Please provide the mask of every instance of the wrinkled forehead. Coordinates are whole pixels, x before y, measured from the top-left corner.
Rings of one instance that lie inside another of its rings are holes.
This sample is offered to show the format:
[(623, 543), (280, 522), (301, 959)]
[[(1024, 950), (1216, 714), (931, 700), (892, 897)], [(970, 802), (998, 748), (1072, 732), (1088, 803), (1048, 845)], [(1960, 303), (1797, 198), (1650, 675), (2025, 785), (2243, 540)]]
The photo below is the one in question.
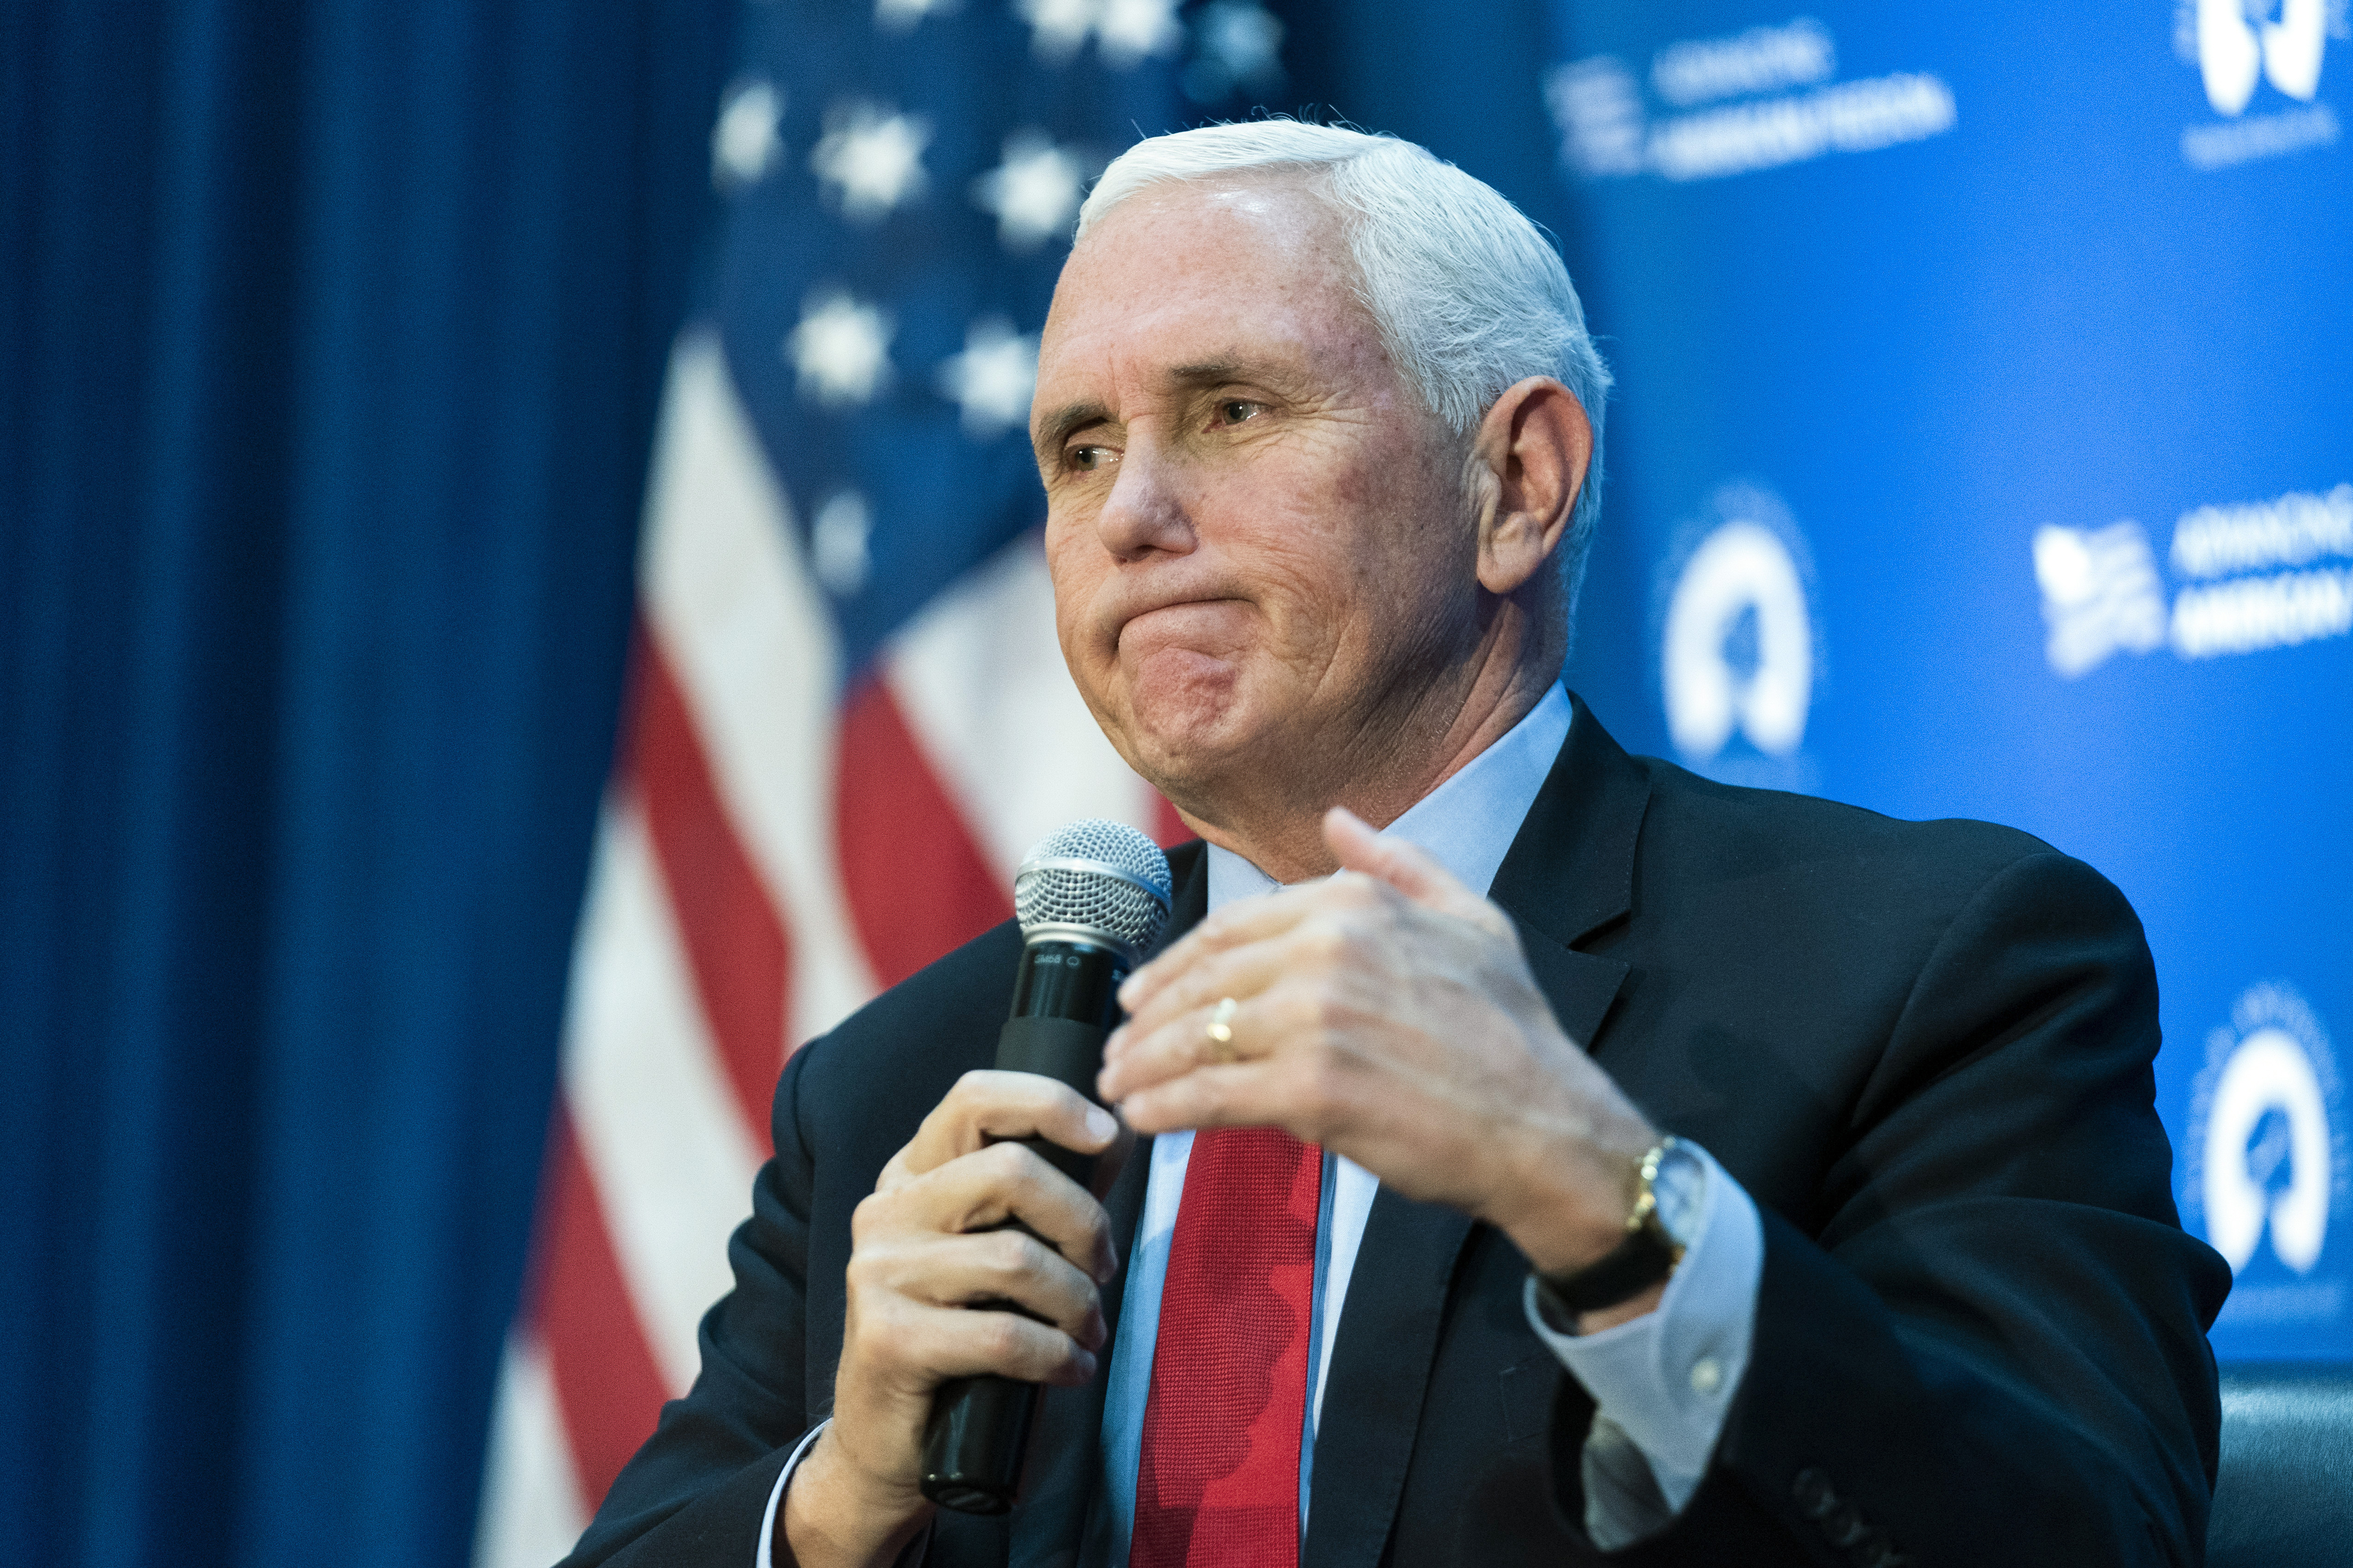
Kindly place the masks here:
[(1049, 315), (1047, 337), (1081, 317), (1130, 314), (1169, 300), (1183, 288), (1236, 299), (1273, 300), (1295, 308), (1327, 301), (1331, 309), (1345, 310), (1356, 303), (1356, 271), (1338, 212), (1320, 193), (1312, 172), (1271, 169), (1167, 183), (1137, 192), (1092, 224), (1065, 263)]
[(1070, 410), (1092, 408), (1111, 418), (1161, 394), (1217, 381), (1251, 381), (1309, 403), (1340, 401), (1362, 406), (1415, 402), (1387, 352), (1380, 328), (1365, 304), (1343, 221), (1303, 171), (1274, 172), (1171, 183), (1137, 193), (1092, 225), (1067, 261), (1042, 334), (1032, 421), (1033, 441), (1048, 444)]
[(1145, 223), (1189, 219), (1238, 231), (1246, 229), (1266, 243), (1301, 254), (1341, 244), (1340, 213), (1326, 192), (1325, 170), (1278, 166), (1231, 171), (1162, 182), (1143, 187), (1092, 220), (1074, 248), (1081, 251), (1119, 229)]

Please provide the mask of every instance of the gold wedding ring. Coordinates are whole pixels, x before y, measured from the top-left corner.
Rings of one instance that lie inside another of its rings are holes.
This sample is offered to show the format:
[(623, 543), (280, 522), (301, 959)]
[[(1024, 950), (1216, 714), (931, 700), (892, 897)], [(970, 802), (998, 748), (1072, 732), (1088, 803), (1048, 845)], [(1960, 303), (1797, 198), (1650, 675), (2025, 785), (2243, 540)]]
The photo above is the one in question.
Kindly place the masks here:
[(1239, 1002), (1229, 996), (1219, 1000), (1213, 1008), (1205, 1028), (1205, 1036), (1213, 1047), (1212, 1054), (1219, 1062), (1229, 1063), (1237, 1058), (1233, 1048), (1234, 1034), (1230, 1022), (1239, 1009)]

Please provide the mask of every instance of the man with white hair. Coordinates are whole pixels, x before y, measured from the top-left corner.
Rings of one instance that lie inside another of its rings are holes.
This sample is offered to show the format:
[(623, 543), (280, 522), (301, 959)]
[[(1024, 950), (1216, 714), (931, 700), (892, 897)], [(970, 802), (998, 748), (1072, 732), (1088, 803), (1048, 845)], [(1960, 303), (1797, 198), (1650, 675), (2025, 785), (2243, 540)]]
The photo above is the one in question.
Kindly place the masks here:
[[(1103, 731), (1205, 841), (1177, 850), (1172, 938), (1128, 983), (1098, 1088), (1122, 1120), (1049, 1079), (988, 1071), (1020, 938), (1001, 927), (894, 989), (791, 1060), (776, 1098), (776, 1149), (731, 1249), (737, 1286), (704, 1321), (702, 1374), (614, 1487), (575, 1563), (1174, 1564), (2191, 1563), (2201, 1546), (2219, 1418), (2206, 1328), (2228, 1272), (2175, 1223), (2167, 1143), (2150, 1106), (2156, 982), (2137, 920), (2098, 875), (2021, 834), (1975, 823), (1903, 824), (1828, 803), (1723, 786), (1621, 752), (1557, 679), (1598, 497), (1604, 370), (1561, 262), (1536, 229), (1489, 188), (1407, 143), (1279, 121), (1147, 140), (1113, 164), (1088, 202), (1043, 334), (1033, 421), (1062, 651)], [(1001, 1520), (940, 1512), (918, 1490), (923, 1429), (942, 1382), (984, 1372), (1049, 1384), (1023, 1503)], [(1140, 1139), (1102, 1194), (1085, 1192), (1012, 1140), (1035, 1134), (1088, 1154), (1121, 1147)]]

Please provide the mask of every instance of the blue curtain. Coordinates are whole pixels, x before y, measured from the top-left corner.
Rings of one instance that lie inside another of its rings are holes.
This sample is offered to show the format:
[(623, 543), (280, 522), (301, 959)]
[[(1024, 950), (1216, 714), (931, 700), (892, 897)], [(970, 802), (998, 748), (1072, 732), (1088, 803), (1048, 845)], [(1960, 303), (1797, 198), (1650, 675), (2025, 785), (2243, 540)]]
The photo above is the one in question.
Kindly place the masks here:
[(462, 1563), (500, 1342), (517, 1290), (554, 1068), (568, 944), (614, 722), (630, 606), (633, 542), (662, 363), (706, 221), (708, 138), (734, 8), (720, 0), (185, 1), (0, 9), (0, 1557), (55, 1564)]

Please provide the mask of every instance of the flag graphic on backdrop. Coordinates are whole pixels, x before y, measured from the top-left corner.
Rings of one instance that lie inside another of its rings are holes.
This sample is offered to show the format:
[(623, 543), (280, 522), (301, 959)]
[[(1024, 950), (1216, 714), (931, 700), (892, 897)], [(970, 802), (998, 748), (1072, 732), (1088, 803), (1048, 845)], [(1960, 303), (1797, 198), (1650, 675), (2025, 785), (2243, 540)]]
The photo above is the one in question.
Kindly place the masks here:
[(545, 1563), (565, 1553), (622, 1466), (698, 1370), (696, 1322), (730, 1283), (724, 1247), (769, 1148), (768, 1102), (786, 1051), (953, 945), (1010, 916), (1009, 877), (1028, 846), (1075, 816), (1111, 816), (1172, 839), (1182, 828), (1103, 741), (1062, 669), (1039, 534), (1043, 504), (1025, 433), (1039, 329), (1086, 182), (1141, 130), (1178, 124), (1177, 80), (1229, 87), (1265, 78), (1279, 29), (1261, 9), (1227, 0), (1201, 8), (1191, 47), (1173, 0), (865, 0), (748, 6), (743, 61), (713, 130), (713, 175), (731, 198), (703, 310), (676, 344), (650, 482), (624, 739), (609, 787), (575, 955), (562, 1066), (529, 1280), (501, 1374), (475, 1556), (482, 1568)]

